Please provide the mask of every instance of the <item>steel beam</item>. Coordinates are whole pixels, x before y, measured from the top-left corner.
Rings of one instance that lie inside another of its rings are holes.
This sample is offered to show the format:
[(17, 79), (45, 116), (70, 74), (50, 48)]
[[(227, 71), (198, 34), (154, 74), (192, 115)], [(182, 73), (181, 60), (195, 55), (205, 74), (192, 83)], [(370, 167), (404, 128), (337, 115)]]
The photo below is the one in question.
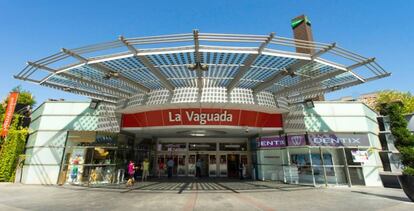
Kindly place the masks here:
[(301, 99), (304, 99), (312, 97), (314, 95), (322, 94), (342, 89), (353, 86), (358, 85), (363, 83), (365, 83), (359, 80), (354, 81), (348, 82), (347, 82), (332, 86), (324, 88), (318, 87), (313, 87), (318, 89), (311, 89), (308, 91), (303, 91), (300, 96), (296, 96), (291, 98), (287, 98), (290, 100), (297, 101)]
[(312, 78), (304, 80), (301, 81), (291, 86), (285, 88), (281, 90), (274, 93), (277, 96), (281, 95), (285, 95), (290, 92), (302, 88), (311, 86), (316, 83), (319, 82), (323, 81), (336, 76), (345, 72), (347, 71), (339, 70), (338, 70), (325, 74)]
[[(195, 55), (195, 61), (196, 67), (198, 66), (197, 65), (201, 64), (201, 56), (199, 50), (200, 46), (199, 45), (199, 31), (197, 30), (193, 30), (194, 45)], [(197, 79), (197, 84), (199, 96), (199, 100), (197, 101), (200, 101), (202, 89), (203, 87), (204, 86), (202, 77), (203, 75), (201, 68), (197, 68), (195, 70), (196, 71)]]
[(97, 99), (109, 102), (116, 103), (118, 100), (118, 98), (111, 96), (103, 96), (97, 93), (95, 93), (75, 87), (62, 86), (62, 85), (46, 81), (42, 85), (57, 89), (62, 90), (68, 92), (79, 94), (96, 99)]
[(84, 63), (87, 63), (88, 61), (87, 59), (67, 49), (63, 48), (62, 47), (61, 51), (66, 54), (75, 58), (80, 61)]
[(282, 70), (278, 72), (271, 77), (260, 84), (256, 85), (252, 90), (253, 90), (253, 94), (256, 94), (271, 86), (275, 83), (283, 78), (290, 73), (285, 69), (282, 69)]
[(371, 58), (367, 59), (358, 63), (354, 64), (345, 68), (349, 71), (350, 71), (354, 69), (367, 64), (375, 61), (375, 58)]
[(363, 80), (364, 81), (359, 80), (359, 79), (355, 81), (347, 82), (332, 86), (326, 88), (322, 88), (316, 89), (309, 88), (309, 91), (305, 90), (302, 93), (301, 91), (301, 96), (290, 98), (293, 99), (297, 99), (302, 98), (307, 95), (309, 96), (309, 95), (321, 93), (323, 92), (324, 93), (338, 90), (353, 86), (361, 84), (367, 82), (390, 76), (392, 74), (390, 73), (386, 73), (388, 74), (379, 75), (368, 78)]
[(165, 88), (171, 92), (175, 91), (174, 90), (174, 87), (168, 80), (164, 75), (159, 68), (155, 67), (153, 63), (146, 57), (142, 55), (138, 55), (139, 51), (139, 50), (134, 47), (133, 45), (129, 44), (127, 40), (122, 36), (120, 36), (119, 39), (134, 55), (137, 58), (159, 79), (161, 83)]
[(275, 83), (283, 78), (288, 74), (293, 76), (297, 70), (314, 61), (314, 59), (318, 57), (332, 49), (336, 46), (336, 43), (332, 43), (332, 44), (325, 48), (318, 51), (311, 55), (310, 60), (300, 60), (292, 64), (288, 67), (286, 68), (287, 72), (288, 73), (282, 72), (281, 73), (275, 75), (271, 78), (258, 85), (253, 89), (256, 93), (261, 91), (271, 86)]
[(64, 48), (62, 48), (62, 52), (63, 52), (75, 58), (92, 68), (102, 72), (106, 75), (111, 75), (115, 73), (117, 73), (120, 75), (116, 78), (123, 81), (127, 83), (133, 87), (142, 91), (146, 93), (150, 91), (150, 89), (139, 83), (124, 76), (116, 71), (113, 70), (99, 63), (88, 64), (89, 60), (71, 51)]
[[(127, 97), (131, 95), (129, 92), (111, 87), (106, 84), (99, 82), (95, 80), (83, 78), (77, 76), (66, 72), (64, 72), (55, 75), (60, 75), (67, 78), (72, 80), (76, 80), (76, 81), (91, 85), (98, 90), (104, 92), (108, 94), (114, 94), (114, 93), (119, 97)], [(56, 70), (46, 66), (37, 64), (32, 62), (28, 62), (28, 65), (32, 66), (36, 68), (45, 70), (51, 73), (55, 73), (58, 71)], [(47, 80), (45, 80), (41, 83), (43, 83)]]
[(311, 55), (311, 60), (313, 60), (318, 57), (319, 57), (323, 54), (336, 47), (336, 43), (332, 43), (331, 45), (327, 46), (327, 47), (322, 49), (315, 53)]
[(262, 53), (264, 49), (271, 41), (274, 37), (275, 35), (276, 34), (272, 32), (267, 39), (267, 40), (260, 45), (256, 54), (250, 54), (246, 59), (243, 65), (244, 66), (241, 66), (233, 79), (229, 84), (227, 87), (227, 93), (230, 94), (232, 90), (236, 87), (242, 78), (247, 72), (251, 67), (259, 55), (262, 54)]

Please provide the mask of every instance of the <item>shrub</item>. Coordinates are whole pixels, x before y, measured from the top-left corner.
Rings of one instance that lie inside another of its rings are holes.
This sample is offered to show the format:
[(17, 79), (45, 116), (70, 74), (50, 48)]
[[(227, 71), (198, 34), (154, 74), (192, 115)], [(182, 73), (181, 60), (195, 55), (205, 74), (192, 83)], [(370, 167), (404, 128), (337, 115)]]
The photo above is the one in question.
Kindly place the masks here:
[(15, 170), (18, 164), (19, 156), (24, 152), (26, 138), (28, 133), (28, 129), (23, 129), (19, 130), (10, 130), (8, 135), (4, 141), (3, 145), (0, 151), (0, 182), (13, 182), (15, 175)]
[(399, 151), (401, 155), (401, 161), (404, 166), (403, 174), (410, 175), (414, 176), (414, 137), (407, 128), (407, 122), (403, 115), (403, 107), (402, 103), (390, 103), (385, 105), (384, 105), (382, 110), (384, 114), (389, 115), (390, 119), (391, 132), (395, 138), (395, 146)]

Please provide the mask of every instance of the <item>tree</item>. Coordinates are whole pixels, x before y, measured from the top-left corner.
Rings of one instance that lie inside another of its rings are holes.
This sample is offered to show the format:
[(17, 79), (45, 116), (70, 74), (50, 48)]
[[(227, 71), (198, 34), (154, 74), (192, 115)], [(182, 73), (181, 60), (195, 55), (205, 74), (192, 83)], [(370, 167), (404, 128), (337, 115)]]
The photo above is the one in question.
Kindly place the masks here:
[(401, 112), (404, 114), (414, 113), (414, 96), (409, 92), (402, 92), (394, 90), (386, 90), (379, 92), (379, 93), (376, 100), (375, 106), (375, 110), (380, 111), (381, 111), (382, 107), (383, 104), (387, 104), (398, 101), (402, 102), (403, 106)]
[[(17, 101), (18, 104), (29, 105), (32, 107), (36, 104), (36, 101), (34, 97), (30, 91), (22, 89), (21, 86), (18, 86), (12, 89), (13, 92), (19, 92), (19, 97)], [(8, 96), (2, 103), (7, 105), (8, 100)]]
[[(16, 168), (18, 164), (19, 158), (24, 151), (25, 144), (28, 133), (28, 129), (23, 127), (19, 124), (19, 120), (25, 115), (29, 115), (29, 113), (24, 114), (15, 111), (9, 130), (8, 136), (4, 140), (0, 137), (0, 182), (5, 181), (11, 182), (14, 181), (15, 173)], [(34, 98), (30, 92), (22, 89), (19, 85), (11, 91), (17, 91), (20, 93), (17, 102), (19, 104), (25, 105), (34, 106), (36, 102)], [(2, 126), (4, 119), (5, 114), (5, 110), (8, 101), (8, 97), (4, 99), (0, 105), (0, 126)]]
[(407, 175), (411, 175), (414, 176), (414, 137), (407, 128), (407, 122), (403, 115), (404, 109), (404, 105), (400, 102), (392, 102), (394, 103), (383, 104), (381, 111), (381, 113), (388, 115), (390, 119), (391, 132), (395, 138), (395, 147), (399, 150), (401, 157), (401, 161), (404, 166), (403, 173)]

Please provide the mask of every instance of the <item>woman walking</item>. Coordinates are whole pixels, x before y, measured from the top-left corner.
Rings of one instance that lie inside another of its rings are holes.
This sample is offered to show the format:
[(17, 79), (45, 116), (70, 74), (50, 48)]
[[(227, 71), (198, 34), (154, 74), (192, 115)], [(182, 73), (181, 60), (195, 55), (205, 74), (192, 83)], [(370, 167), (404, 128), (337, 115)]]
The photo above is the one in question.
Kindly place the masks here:
[(149, 174), (149, 162), (147, 158), (145, 159), (144, 160), (142, 164), (143, 171), (142, 176), (142, 181), (146, 181)]
[(135, 171), (135, 166), (133, 161), (131, 159), (128, 165), (128, 172), (129, 178), (127, 182), (127, 186), (133, 186), (135, 181), (134, 177)]
[(163, 173), (164, 175), (164, 170), (165, 166), (164, 168), (164, 162), (161, 160), (158, 164), (158, 178), (160, 178)]

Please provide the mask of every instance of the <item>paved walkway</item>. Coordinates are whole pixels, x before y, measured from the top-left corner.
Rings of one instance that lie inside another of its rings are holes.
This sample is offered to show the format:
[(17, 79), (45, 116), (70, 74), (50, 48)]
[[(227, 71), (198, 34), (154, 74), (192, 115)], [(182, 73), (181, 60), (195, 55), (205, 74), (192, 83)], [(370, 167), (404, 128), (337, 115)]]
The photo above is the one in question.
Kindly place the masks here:
[(351, 187), (318, 188), (288, 185), (279, 183), (255, 181), (223, 180), (176, 180), (170, 181), (156, 180), (137, 184), (132, 188), (115, 187), (109, 188), (93, 188), (74, 186), (47, 186), (0, 183), (0, 210), (125, 210), (179, 210), (183, 211), (192, 210), (311, 210), (365, 210), (388, 210), (392, 211), (401, 210), (414, 210), (414, 203), (410, 202), (401, 189), (395, 189), (360, 187)]
[(190, 178), (176, 178), (172, 179), (151, 179), (150, 181), (142, 182), (139, 180), (135, 183), (133, 187), (128, 187), (124, 184), (118, 185), (91, 185), (88, 187), (111, 189), (122, 189), (126, 192), (134, 191), (135, 192), (172, 192), (181, 193), (198, 191), (196, 192), (232, 192), (237, 193), (241, 192), (262, 191), (287, 190), (309, 189), (314, 188), (309, 186), (295, 185), (284, 184), (279, 182), (267, 182), (246, 180), (228, 179), (202, 178), (200, 179)]

